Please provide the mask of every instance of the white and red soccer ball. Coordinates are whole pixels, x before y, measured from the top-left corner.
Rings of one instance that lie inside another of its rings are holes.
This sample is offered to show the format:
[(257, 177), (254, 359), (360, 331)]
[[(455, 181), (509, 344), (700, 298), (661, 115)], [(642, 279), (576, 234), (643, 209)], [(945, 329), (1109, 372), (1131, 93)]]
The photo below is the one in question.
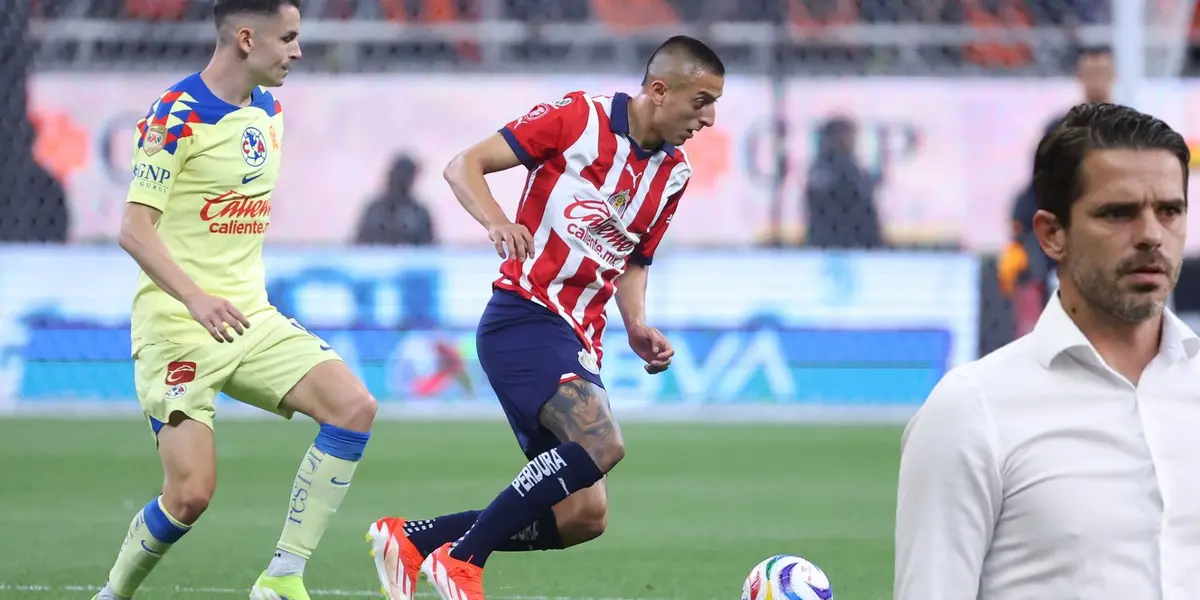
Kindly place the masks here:
[(829, 579), (821, 569), (814, 564), (800, 557), (787, 555), (776, 555), (765, 560), (754, 567), (745, 581), (741, 598), (745, 600), (832, 600), (833, 592)]

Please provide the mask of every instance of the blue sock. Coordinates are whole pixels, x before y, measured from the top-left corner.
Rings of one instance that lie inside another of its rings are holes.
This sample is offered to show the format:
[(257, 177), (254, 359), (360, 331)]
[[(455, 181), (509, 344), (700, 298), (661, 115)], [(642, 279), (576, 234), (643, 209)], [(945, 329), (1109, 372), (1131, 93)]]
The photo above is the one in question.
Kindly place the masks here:
[[(446, 543), (455, 541), (462, 537), (475, 523), (482, 511), (466, 511), (418, 521), (406, 521), (403, 531), (422, 555), (428, 555)], [(537, 551), (562, 549), (564, 545), (558, 530), (555, 516), (552, 510), (546, 512), (535, 522), (511, 537), (501, 542), (495, 551), (508, 552)]]
[(507, 540), (520, 533), (572, 493), (591, 486), (602, 478), (603, 474), (582, 446), (574, 442), (568, 442), (537, 456), (520, 471), (510, 486), (504, 489), (480, 515), (473, 526), (455, 545), (450, 553), (453, 558), (466, 561), (482, 567), (491, 553)]
[(536, 521), (509, 538), (505, 538), (495, 551), (508, 552), (540, 551), (562, 549), (564, 545), (557, 527), (557, 521), (551, 509)]

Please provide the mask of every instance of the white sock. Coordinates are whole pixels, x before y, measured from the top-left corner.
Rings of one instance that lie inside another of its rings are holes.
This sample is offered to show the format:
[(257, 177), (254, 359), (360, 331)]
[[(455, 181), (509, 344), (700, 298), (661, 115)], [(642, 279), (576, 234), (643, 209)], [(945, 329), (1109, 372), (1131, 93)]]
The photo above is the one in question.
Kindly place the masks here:
[(306, 559), (286, 551), (277, 549), (266, 570), (268, 576), (277, 577), (296, 575), (302, 577), (306, 563)]
[(105, 587), (100, 591), (98, 596), (98, 600), (129, 600), (120, 597), (116, 593), (111, 587), (110, 585), (106, 583)]

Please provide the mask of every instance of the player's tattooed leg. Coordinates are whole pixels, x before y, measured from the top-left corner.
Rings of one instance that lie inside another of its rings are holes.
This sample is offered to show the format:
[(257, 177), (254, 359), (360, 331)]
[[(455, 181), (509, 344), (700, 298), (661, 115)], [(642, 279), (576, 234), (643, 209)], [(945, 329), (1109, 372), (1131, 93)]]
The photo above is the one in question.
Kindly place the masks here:
[(601, 471), (607, 473), (624, 457), (625, 450), (621, 432), (613, 417), (606, 393), (603, 388), (583, 379), (577, 379), (560, 385), (553, 396), (543, 405), (539, 413), (539, 422), (564, 442), (575, 442), (584, 448)]
[(450, 549), (444, 560), (466, 562), (482, 568), (490, 554), (506, 540), (519, 533), (572, 494), (593, 485), (624, 456), (624, 448), (620, 433), (611, 415), (606, 396), (601, 388), (583, 381), (563, 383), (540, 411), (540, 421), (563, 442), (559, 445), (536, 456), (520, 470), (513, 480), (480, 515), (469, 531)]

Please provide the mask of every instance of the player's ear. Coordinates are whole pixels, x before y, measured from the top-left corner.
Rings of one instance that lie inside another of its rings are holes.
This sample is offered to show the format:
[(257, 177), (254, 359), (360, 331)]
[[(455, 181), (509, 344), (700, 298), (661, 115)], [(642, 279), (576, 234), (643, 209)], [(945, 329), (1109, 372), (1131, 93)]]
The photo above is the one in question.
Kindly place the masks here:
[(1065, 255), (1067, 230), (1054, 214), (1045, 210), (1038, 210), (1033, 217), (1033, 230), (1042, 249), (1049, 257), (1057, 262), (1061, 262)]
[(235, 31), (234, 38), (237, 48), (245, 53), (249, 53), (252, 50), (253, 42), (252, 30), (248, 27), (240, 27)]
[(660, 106), (664, 103), (666, 94), (668, 90), (667, 83), (660, 79), (652, 79), (647, 89), (651, 98), (654, 100), (655, 105)]

